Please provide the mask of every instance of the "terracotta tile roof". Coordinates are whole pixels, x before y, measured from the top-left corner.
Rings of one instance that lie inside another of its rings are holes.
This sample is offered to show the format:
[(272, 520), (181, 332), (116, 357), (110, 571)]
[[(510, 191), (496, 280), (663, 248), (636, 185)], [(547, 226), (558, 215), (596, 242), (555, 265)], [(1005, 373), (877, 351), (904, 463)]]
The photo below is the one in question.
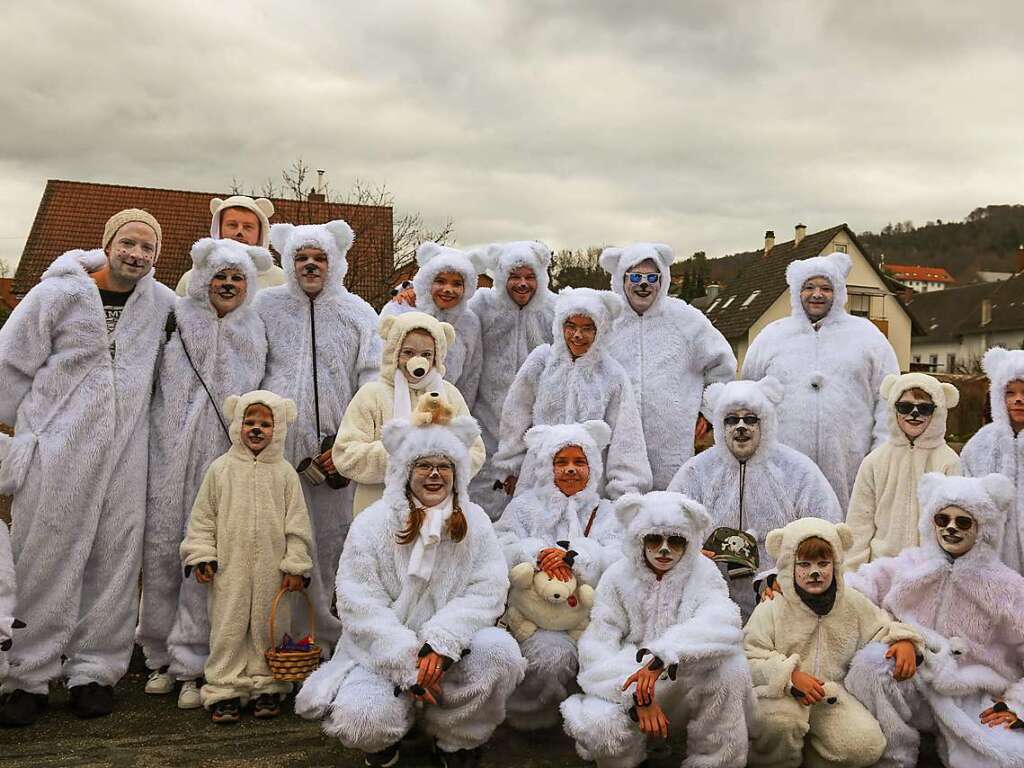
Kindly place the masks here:
[[(196, 192), (49, 179), (14, 278), (14, 293), (22, 296), (35, 284), (52, 260), (69, 249), (98, 247), (104, 224), (111, 214), (134, 206), (149, 211), (161, 224), (163, 235), (161, 256), (156, 269), (157, 278), (172, 288), (191, 263), (188, 253), (193, 242), (209, 234), (209, 200), (214, 197), (228, 198), (229, 193)], [(378, 308), (386, 301), (389, 277), (393, 269), (392, 212), (389, 207), (272, 199), (276, 210), (271, 222), (320, 223), (339, 218), (346, 220), (356, 233), (355, 243), (349, 255), (350, 265), (345, 285)]]
[(910, 280), (930, 282), (952, 283), (956, 281), (945, 268), (908, 265), (886, 264), (882, 268), (897, 280), (904, 281)]
[(991, 298), (1004, 283), (986, 283), (982, 282), (912, 295), (907, 301), (908, 307), (921, 325), (921, 334), (915, 333), (914, 338), (924, 337), (928, 342), (950, 341), (963, 334), (963, 329), (975, 325), (980, 325), (982, 300)]

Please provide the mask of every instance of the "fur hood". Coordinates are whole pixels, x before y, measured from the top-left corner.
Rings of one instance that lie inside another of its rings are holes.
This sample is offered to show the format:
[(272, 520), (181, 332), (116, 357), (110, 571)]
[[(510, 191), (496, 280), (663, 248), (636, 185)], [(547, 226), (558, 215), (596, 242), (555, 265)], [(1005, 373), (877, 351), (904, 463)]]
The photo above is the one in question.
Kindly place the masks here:
[(1002, 549), (1006, 520), (1014, 502), (1015, 489), (1011, 479), (996, 473), (976, 478), (970, 477), (948, 476), (938, 473), (927, 473), (921, 479), (918, 490), (921, 510), (919, 525), (921, 547), (934, 553), (943, 553), (935, 538), (933, 520), (934, 515), (944, 507), (953, 506), (960, 507), (974, 516), (979, 526), (979, 537), (973, 549), (959, 560), (975, 559), (983, 555), (976, 550), (986, 548), (998, 557)]
[(766, 548), (770, 556), (775, 559), (778, 571), (777, 577), (782, 589), (782, 597), (792, 605), (801, 607), (807, 611), (811, 611), (802, 602), (795, 589), (794, 574), (795, 554), (800, 544), (810, 538), (817, 537), (829, 543), (834, 553), (834, 578), (836, 586), (836, 604), (841, 603), (845, 589), (844, 580), (844, 559), (846, 551), (853, 543), (853, 531), (844, 523), (834, 524), (816, 517), (808, 517), (793, 522), (768, 534), (766, 541)]
[(585, 315), (593, 320), (597, 329), (595, 340), (591, 347), (581, 359), (595, 359), (607, 343), (607, 335), (613, 323), (622, 313), (625, 303), (623, 299), (613, 293), (586, 288), (576, 288), (566, 287), (559, 291), (555, 304), (555, 312), (552, 327), (553, 345), (557, 353), (561, 355), (569, 354), (564, 338), (562, 327), (567, 318), (574, 315)]
[(434, 340), (435, 350), (435, 358), (433, 366), (442, 378), (446, 372), (445, 361), (448, 350), (455, 340), (455, 330), (449, 323), (439, 321), (432, 316), (422, 312), (407, 312), (403, 314), (382, 316), (379, 323), (379, 333), (384, 342), (380, 368), (380, 380), (393, 386), (397, 367), (397, 360), (401, 346), (406, 336), (412, 331), (421, 330), (429, 333)]
[(589, 480), (586, 487), (579, 495), (597, 496), (603, 475), (603, 450), (611, 440), (611, 429), (604, 421), (590, 420), (582, 423), (534, 426), (526, 432), (525, 440), (531, 459), (530, 466), (537, 468), (538, 476), (533, 485), (542, 496), (551, 494), (562, 495), (554, 484), (553, 458), (558, 451), (568, 446), (579, 446), (587, 457), (590, 470)]
[(518, 241), (499, 244), (487, 245), (479, 257), (487, 271), (493, 275), (494, 280), (493, 287), (496, 300), (500, 304), (519, 309), (508, 295), (506, 286), (510, 272), (518, 267), (527, 266), (533, 269), (536, 275), (537, 283), (536, 293), (524, 310), (528, 310), (535, 305), (543, 306), (543, 302), (536, 302), (536, 297), (549, 292), (549, 280), (548, 271), (552, 256), (546, 245), (536, 241)]
[(281, 265), (285, 273), (289, 290), (293, 293), (304, 294), (298, 284), (294, 269), (294, 258), (296, 251), (306, 246), (313, 246), (323, 251), (327, 257), (328, 267), (322, 295), (345, 293), (344, 281), (348, 268), (347, 254), (354, 242), (354, 234), (347, 222), (339, 219), (323, 224), (296, 225), (284, 223), (273, 224), (270, 228), (270, 242), (281, 257)]
[(645, 563), (643, 537), (650, 533), (683, 536), (687, 541), (686, 551), (682, 559), (675, 565), (670, 574), (685, 573), (692, 571), (698, 558), (702, 557), (701, 546), (709, 534), (712, 520), (704, 506), (681, 494), (667, 491), (657, 491), (642, 495), (633, 493), (625, 494), (616, 501), (615, 508), (623, 532), (623, 550), (625, 557), (636, 573), (652, 575)]
[(430, 424), (418, 426), (401, 419), (391, 420), (384, 425), (381, 439), (389, 457), (385, 478), (384, 500), (393, 508), (407, 511), (406, 489), (412, 465), (416, 460), (425, 456), (440, 455), (448, 457), (455, 466), (454, 490), (462, 500), (469, 500), (468, 485), (472, 475), (469, 449), (480, 435), (479, 427), (473, 417), (461, 416), (453, 418), (448, 424)]
[[(444, 320), (453, 320), (464, 311), (477, 288), (478, 275), (485, 271), (486, 265), (479, 251), (464, 251), (441, 245), (430, 240), (421, 244), (416, 251), (416, 261), (419, 267), (412, 281), (416, 297), (417, 309)], [(459, 304), (451, 310), (440, 310), (434, 303), (431, 296), (431, 287), (435, 278), (442, 272), (453, 272), (462, 275), (465, 285), (463, 297)]]
[(792, 316), (810, 323), (803, 308), (800, 298), (801, 287), (807, 279), (820, 276), (828, 279), (832, 283), (834, 294), (834, 302), (828, 314), (821, 322), (829, 323), (847, 314), (845, 307), (848, 298), (847, 287), (847, 278), (852, 266), (852, 261), (847, 253), (834, 252), (829, 255), (794, 261), (786, 267), (786, 278), (791, 297)]
[(982, 359), (982, 368), (990, 381), (990, 404), (993, 423), (1009, 429), (1009, 418), (1005, 403), (1005, 389), (1008, 383), (1015, 380), (1024, 380), (1024, 350), (1009, 350), (999, 347), (994, 347), (986, 351)]
[[(784, 388), (778, 380), (771, 376), (767, 376), (756, 382), (743, 380), (725, 383), (717, 382), (710, 384), (704, 391), (704, 412), (711, 415), (711, 421), (716, 435), (724, 436), (725, 430), (724, 418), (731, 411), (741, 408), (750, 410), (760, 418), (761, 434), (761, 445), (758, 452), (777, 439), (777, 417), (776, 408), (782, 402), (784, 395)], [(723, 440), (716, 440), (715, 446), (727, 451)]]
[(670, 266), (675, 258), (671, 247), (662, 243), (639, 242), (623, 247), (609, 247), (604, 249), (599, 258), (599, 265), (611, 275), (611, 290), (626, 302), (623, 284), (624, 274), (640, 263), (649, 259), (657, 265), (661, 278), (658, 291), (658, 297), (650, 311), (655, 311), (668, 295), (671, 283)]
[(907, 437), (899, 428), (896, 417), (895, 404), (904, 393), (911, 389), (918, 388), (928, 393), (936, 407), (928, 428), (915, 440), (915, 446), (923, 448), (933, 448), (944, 444), (948, 411), (959, 403), (959, 391), (952, 384), (944, 383), (929, 375), (917, 372), (913, 372), (901, 375), (889, 374), (883, 379), (880, 390), (881, 395), (889, 404), (889, 414), (890, 442), (899, 445), (910, 445)]
[(209, 298), (209, 285), (216, 273), (222, 269), (231, 268), (239, 269), (246, 276), (247, 292), (243, 306), (250, 306), (258, 288), (257, 275), (273, 266), (272, 256), (264, 247), (244, 245), (234, 240), (226, 239), (202, 238), (193, 245), (190, 253), (193, 265), (188, 287), (188, 297), (205, 307), (213, 311)]
[[(210, 204), (211, 219), (210, 236), (214, 239), (220, 239), (221, 213), (230, 208), (240, 208), (248, 210), (256, 215), (260, 223), (260, 247), (266, 249), (270, 243), (270, 231), (271, 227), (269, 219), (275, 213), (273, 203), (267, 198), (253, 198), (241, 195), (235, 195), (225, 199), (215, 198), (211, 199)], [(260, 268), (261, 272), (273, 265), (272, 259), (270, 263), (266, 268)]]
[(231, 451), (247, 459), (252, 458), (252, 452), (242, 443), (241, 428), (245, 412), (248, 407), (255, 404), (264, 404), (272, 411), (274, 420), (274, 432), (271, 444), (256, 457), (258, 462), (271, 463), (281, 461), (289, 424), (295, 421), (297, 414), (296, 402), (266, 390), (256, 390), (242, 395), (232, 395), (226, 398), (223, 408), (224, 415), (229, 422), (229, 432), (232, 444)]

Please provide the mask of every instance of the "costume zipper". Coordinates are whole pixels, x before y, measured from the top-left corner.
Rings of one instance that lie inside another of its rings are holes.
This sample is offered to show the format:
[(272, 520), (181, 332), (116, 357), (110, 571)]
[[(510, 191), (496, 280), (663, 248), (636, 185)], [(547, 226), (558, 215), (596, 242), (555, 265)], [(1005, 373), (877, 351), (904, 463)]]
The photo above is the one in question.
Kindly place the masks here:
[(639, 378), (639, 383), (637, 395), (640, 413), (643, 414), (643, 402), (645, 379), (645, 369), (644, 332), (643, 326), (644, 320), (644, 316), (640, 314), (639, 343), (640, 355)]
[(814, 672), (813, 673), (815, 677), (820, 679), (820, 651), (821, 629), (821, 623), (822, 617), (818, 616), (816, 620), (815, 659), (813, 667)]
[(739, 489), (739, 530), (744, 532), (744, 507), (745, 485), (745, 480), (746, 462), (740, 462)]

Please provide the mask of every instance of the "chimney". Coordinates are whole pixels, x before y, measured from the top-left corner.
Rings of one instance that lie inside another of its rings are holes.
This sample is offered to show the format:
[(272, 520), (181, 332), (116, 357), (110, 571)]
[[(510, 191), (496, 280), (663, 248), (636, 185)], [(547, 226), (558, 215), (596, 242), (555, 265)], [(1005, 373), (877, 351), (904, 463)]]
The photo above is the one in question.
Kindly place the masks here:
[(983, 326), (990, 324), (992, 319), (992, 304), (990, 299), (986, 298), (981, 302), (981, 320), (980, 324)]
[(720, 285), (716, 283), (710, 283), (706, 288), (706, 296), (709, 301), (712, 301), (718, 297), (721, 289)]
[(806, 234), (806, 225), (799, 223), (795, 227), (795, 231), (794, 246), (798, 246), (804, 238)]
[(767, 257), (774, 246), (775, 242), (775, 236), (773, 231), (769, 230), (765, 232), (764, 251), (764, 256)]

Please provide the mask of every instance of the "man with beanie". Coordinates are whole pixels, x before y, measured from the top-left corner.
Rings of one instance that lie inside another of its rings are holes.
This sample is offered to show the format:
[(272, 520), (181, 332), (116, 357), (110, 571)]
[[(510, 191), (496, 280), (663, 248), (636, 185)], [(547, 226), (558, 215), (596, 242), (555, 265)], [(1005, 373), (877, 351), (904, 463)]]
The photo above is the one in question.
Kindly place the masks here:
[[(265, 198), (254, 199), (248, 196), (234, 195), (225, 199), (212, 198), (210, 202), (211, 219), (210, 236), (214, 239), (232, 239), (249, 246), (269, 247), (270, 218), (274, 213), (273, 203)], [(281, 285), (286, 282), (284, 270), (279, 266), (272, 264), (258, 273), (256, 285), (249, 289), (253, 292), (265, 288)], [(176, 287), (177, 296), (185, 297), (189, 295), (188, 288), (189, 280), (193, 270), (189, 269), (181, 277)]]
[(20, 617), (27, 625), (15, 634), (0, 712), (0, 723), (11, 726), (33, 724), (47, 707), (49, 681), (66, 677), (72, 711), (83, 719), (111, 713), (114, 686), (126, 672), (133, 648), (146, 502), (148, 408), (167, 315), (175, 295), (152, 276), (161, 245), (161, 227), (149, 213), (135, 209), (117, 213), (106, 223), (101, 250), (73, 250), (57, 257), (0, 330), (0, 421), (15, 425), (15, 436), (0, 466), (0, 493), (13, 495), (12, 534)]
[(611, 276), (611, 290), (625, 300), (627, 306), (613, 324), (608, 337), (612, 357), (622, 364), (630, 376), (642, 415), (644, 436), (653, 477), (653, 490), (666, 490), (674, 474), (693, 454), (695, 428), (701, 403), (701, 393), (710, 383), (731, 381), (736, 377), (737, 362), (728, 342), (701, 312), (679, 299), (669, 296), (671, 263), (674, 257), (672, 249), (663, 243), (635, 243), (629, 246), (604, 248), (599, 263)]

